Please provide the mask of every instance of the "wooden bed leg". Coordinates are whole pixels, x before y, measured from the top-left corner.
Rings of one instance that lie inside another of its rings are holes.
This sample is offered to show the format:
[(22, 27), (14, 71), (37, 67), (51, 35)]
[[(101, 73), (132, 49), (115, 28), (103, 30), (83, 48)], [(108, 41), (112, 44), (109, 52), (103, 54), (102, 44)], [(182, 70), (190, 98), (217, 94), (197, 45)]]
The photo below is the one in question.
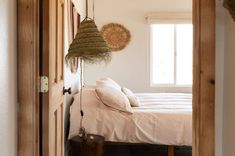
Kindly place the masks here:
[(168, 147), (168, 156), (174, 156), (174, 146), (170, 145)]

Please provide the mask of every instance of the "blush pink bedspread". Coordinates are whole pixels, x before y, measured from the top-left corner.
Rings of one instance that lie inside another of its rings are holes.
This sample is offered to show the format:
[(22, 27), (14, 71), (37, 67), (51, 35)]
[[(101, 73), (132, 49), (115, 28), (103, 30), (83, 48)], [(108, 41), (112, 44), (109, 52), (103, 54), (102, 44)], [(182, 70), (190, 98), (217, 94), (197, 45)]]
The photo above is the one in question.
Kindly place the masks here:
[[(104, 136), (107, 141), (117, 142), (140, 143), (160, 144), (167, 145), (185, 145), (192, 146), (192, 94), (172, 93), (150, 93), (136, 94), (141, 104), (141, 107), (133, 107), (134, 113), (131, 115), (111, 109), (103, 104), (96, 95), (96, 94), (93, 88), (84, 90), (83, 95), (83, 108), (85, 116), (84, 117), (83, 124), (88, 134), (89, 133), (96, 134)], [(79, 99), (79, 95), (75, 95), (75, 99), (70, 111), (70, 129), (69, 138), (78, 135), (79, 124), (80, 122)]]

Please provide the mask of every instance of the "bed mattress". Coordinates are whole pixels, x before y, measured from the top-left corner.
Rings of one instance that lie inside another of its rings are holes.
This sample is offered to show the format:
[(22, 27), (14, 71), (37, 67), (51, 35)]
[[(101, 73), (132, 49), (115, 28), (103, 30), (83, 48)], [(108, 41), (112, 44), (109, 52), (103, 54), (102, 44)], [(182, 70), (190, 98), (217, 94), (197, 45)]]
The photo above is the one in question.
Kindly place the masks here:
[[(88, 133), (96, 134), (104, 136), (106, 141), (132, 143), (143, 143), (167, 145), (180, 145), (192, 146), (192, 94), (172, 93), (146, 93), (136, 94), (140, 102), (140, 107), (133, 107), (134, 112), (133, 114), (129, 114), (111, 109), (106, 106), (100, 101), (93, 89), (83, 91), (83, 106), (84, 114), (83, 125)], [(79, 100), (79, 96), (76, 94), (75, 99), (70, 111), (70, 125), (69, 140), (74, 136), (78, 135), (78, 131), (80, 122)]]

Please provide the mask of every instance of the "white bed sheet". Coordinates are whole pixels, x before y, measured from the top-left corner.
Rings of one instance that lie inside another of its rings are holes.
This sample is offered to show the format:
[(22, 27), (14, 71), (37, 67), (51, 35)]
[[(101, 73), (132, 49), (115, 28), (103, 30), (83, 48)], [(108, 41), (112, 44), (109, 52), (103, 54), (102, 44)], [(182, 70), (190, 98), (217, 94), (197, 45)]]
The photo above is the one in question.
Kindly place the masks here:
[[(100, 101), (95, 92), (94, 89), (86, 89), (83, 93), (83, 108), (85, 116), (84, 117), (83, 124), (88, 134), (89, 133), (103, 135), (106, 141), (118, 142), (139, 143), (161, 144), (166, 145), (183, 145), (192, 146), (192, 94), (172, 93), (150, 93), (136, 94), (141, 104), (140, 107), (133, 107), (134, 113), (130, 115), (126, 113), (116, 111), (106, 106)], [(70, 126), (69, 139), (78, 134), (80, 120), (79, 101), (79, 96), (76, 94), (74, 102), (71, 108)]]

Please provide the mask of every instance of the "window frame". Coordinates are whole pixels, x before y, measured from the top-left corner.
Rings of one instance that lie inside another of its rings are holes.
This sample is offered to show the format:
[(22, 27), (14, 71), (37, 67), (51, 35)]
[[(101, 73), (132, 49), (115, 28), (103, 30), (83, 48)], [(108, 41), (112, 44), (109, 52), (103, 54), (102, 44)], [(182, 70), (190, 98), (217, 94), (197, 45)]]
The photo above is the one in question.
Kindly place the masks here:
[[(153, 83), (153, 31), (152, 26), (155, 24), (175, 24), (173, 25), (180, 24), (192, 24), (192, 20), (184, 18), (186, 19), (183, 20), (182, 18), (179, 20), (172, 18), (167, 17), (168, 20), (159, 20), (155, 19), (154, 21), (152, 18), (150, 23), (149, 21), (149, 26), (150, 32), (149, 30), (150, 36), (150, 56), (149, 54), (150, 58), (149, 57), (150, 61), (150, 87), (157, 88), (162, 91), (166, 91), (181, 92), (192, 92), (192, 85), (177, 85), (176, 83), (176, 79), (177, 73), (175, 72), (177, 67), (176, 55), (176, 51), (174, 48), (174, 84), (159, 84)], [(175, 41), (173, 42), (176, 42), (176, 35), (175, 33), (174, 39), (175, 37)], [(176, 29), (176, 25), (175, 28)], [(176, 34), (176, 30), (175, 31)], [(186, 14), (185, 15), (186, 17)], [(193, 51), (192, 52), (193, 54)]]

